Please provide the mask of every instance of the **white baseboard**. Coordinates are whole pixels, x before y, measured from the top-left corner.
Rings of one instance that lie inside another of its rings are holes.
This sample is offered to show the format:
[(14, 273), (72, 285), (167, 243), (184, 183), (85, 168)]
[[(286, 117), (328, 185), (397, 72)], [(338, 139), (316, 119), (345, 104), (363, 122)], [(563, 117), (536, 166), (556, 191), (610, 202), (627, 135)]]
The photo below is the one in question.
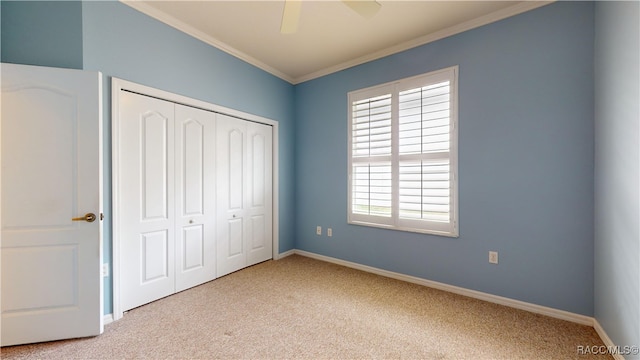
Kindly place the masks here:
[[(606, 347), (611, 348), (615, 348), (616, 346), (614, 342), (613, 342), (605, 331), (604, 329), (597, 320), (598, 319), (594, 319), (594, 326), (593, 326), (596, 332), (599, 336), (603, 342)], [(625, 360), (624, 356), (618, 353), (613, 353), (611, 354), (615, 360)]]
[(375, 274), (428, 287), (478, 299), (534, 313), (589, 326), (594, 326), (594, 318), (587, 316), (534, 304), (464, 288), (416, 277), (390, 271), (356, 263), (301, 250), (294, 250), (295, 254), (356, 269)]
[(114, 321), (113, 314), (105, 314), (107, 315), (103, 315), (103, 325), (107, 325), (113, 322)]
[(282, 253), (277, 254), (277, 256), (273, 259), (275, 260), (279, 260), (284, 258), (295, 254), (296, 252), (297, 251), (293, 249)]

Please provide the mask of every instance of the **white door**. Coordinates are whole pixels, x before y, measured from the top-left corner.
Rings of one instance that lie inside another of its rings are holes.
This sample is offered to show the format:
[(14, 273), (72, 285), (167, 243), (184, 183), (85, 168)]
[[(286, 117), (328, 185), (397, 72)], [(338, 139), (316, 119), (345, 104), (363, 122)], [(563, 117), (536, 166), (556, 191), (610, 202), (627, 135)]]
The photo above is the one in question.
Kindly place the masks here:
[[(103, 331), (102, 316), (101, 169), (101, 73), (8, 64), (1, 64), (2, 87), (1, 140), (1, 244), (1, 294), (1, 346), (98, 335)], [(96, 220), (90, 222), (82, 220), (85, 214)]]
[(273, 196), (272, 191), (272, 156), (273, 151), (272, 136), (272, 126), (250, 122), (247, 122), (248, 150), (247, 148), (249, 169), (248, 178), (249, 197), (246, 202), (247, 219), (249, 223), (249, 230), (247, 239), (247, 267), (273, 258), (272, 249), (273, 238), (272, 221), (272, 200)]
[(127, 310), (142, 305), (173, 293), (175, 289), (175, 242), (174, 139), (174, 104), (169, 102), (128, 92), (122, 91), (119, 98), (119, 157), (117, 161), (119, 165), (119, 194), (117, 214), (118, 218), (120, 243), (120, 273), (121, 308)]
[(175, 246), (176, 260), (176, 292), (213, 280), (216, 276), (215, 255), (215, 114), (211, 112), (176, 104), (175, 109), (175, 124), (176, 198), (175, 202), (176, 220)]
[(241, 120), (224, 115), (217, 115), (217, 194), (218, 214), (217, 275), (221, 276), (268, 259), (272, 258), (272, 131), (270, 126)]

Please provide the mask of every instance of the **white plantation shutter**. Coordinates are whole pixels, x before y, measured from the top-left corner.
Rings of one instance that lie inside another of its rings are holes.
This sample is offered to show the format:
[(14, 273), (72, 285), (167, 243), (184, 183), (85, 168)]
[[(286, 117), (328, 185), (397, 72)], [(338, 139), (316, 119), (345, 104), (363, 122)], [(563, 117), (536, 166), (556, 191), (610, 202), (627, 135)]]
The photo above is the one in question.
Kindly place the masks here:
[(357, 214), (368, 215), (374, 215), (386, 217), (391, 217), (392, 201), (392, 189), (391, 164), (386, 163), (370, 164), (357, 164), (353, 166), (354, 179), (353, 188), (353, 212)]
[(349, 93), (350, 114), (349, 217), (349, 223), (453, 236), (457, 236), (457, 127), (457, 66), (447, 69), (375, 87)]
[(392, 146), (392, 98), (390, 93), (383, 94), (361, 100), (355, 101), (351, 104), (352, 121), (351, 126), (352, 139), (351, 146), (352, 161), (351, 176), (352, 180), (351, 195), (351, 207), (353, 214), (365, 221), (371, 216), (387, 219), (379, 220), (386, 224), (391, 224), (392, 208), (392, 168), (391, 164)]
[(352, 106), (353, 116), (352, 129), (353, 133), (353, 157), (367, 157), (374, 156), (391, 155), (391, 94), (385, 95), (354, 102)]
[(450, 180), (449, 161), (400, 162), (399, 167), (399, 218), (404, 219), (421, 219), (435, 221), (443, 221), (448, 222), (450, 218)]
[(448, 152), (450, 147), (450, 112), (450, 95), (450, 80), (423, 87), (399, 92), (399, 151), (401, 155), (421, 153)]

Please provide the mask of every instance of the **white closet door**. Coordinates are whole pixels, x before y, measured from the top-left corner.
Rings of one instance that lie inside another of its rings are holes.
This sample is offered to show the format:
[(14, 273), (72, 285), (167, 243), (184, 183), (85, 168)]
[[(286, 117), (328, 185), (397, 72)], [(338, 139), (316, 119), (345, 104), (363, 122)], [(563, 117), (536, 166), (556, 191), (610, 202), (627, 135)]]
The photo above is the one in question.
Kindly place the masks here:
[(120, 195), (118, 212), (119, 224), (121, 270), (120, 275), (122, 309), (127, 310), (174, 293), (175, 287), (174, 263), (175, 255), (174, 150), (174, 103), (123, 91), (120, 95), (119, 172)]
[(245, 211), (244, 205), (246, 194), (245, 178), (247, 170), (245, 145), (246, 131), (246, 122), (223, 115), (218, 115), (216, 122), (217, 176), (217, 259), (217, 275), (222, 276), (243, 268), (247, 262), (244, 240), (246, 230)]
[(176, 161), (176, 230), (175, 234), (176, 274), (176, 292), (195, 286), (214, 279), (216, 274), (215, 259), (215, 113), (181, 105), (175, 105)]
[(247, 248), (248, 252), (247, 259), (247, 267), (272, 258), (272, 139), (272, 127), (247, 121), (248, 155), (248, 174), (247, 185), (249, 189), (248, 196), (246, 200), (248, 228)]
[(217, 247), (217, 275), (222, 276), (245, 267), (271, 258), (272, 238), (272, 207), (271, 176), (272, 148), (271, 127), (252, 123), (223, 115), (217, 115), (217, 202), (218, 206)]

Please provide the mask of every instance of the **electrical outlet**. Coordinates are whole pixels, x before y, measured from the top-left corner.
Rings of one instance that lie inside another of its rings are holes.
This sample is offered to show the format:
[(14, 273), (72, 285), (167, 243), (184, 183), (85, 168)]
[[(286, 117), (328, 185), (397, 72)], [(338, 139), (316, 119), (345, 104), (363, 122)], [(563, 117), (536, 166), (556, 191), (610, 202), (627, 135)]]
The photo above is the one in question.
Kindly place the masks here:
[(332, 228), (328, 228), (327, 231), (327, 235), (328, 237), (332, 237)]
[(498, 264), (498, 252), (494, 251), (489, 251), (489, 262), (493, 264)]
[(109, 265), (108, 263), (104, 263), (102, 266), (102, 277), (108, 277), (109, 275)]
[(316, 234), (318, 235), (322, 235), (322, 228), (321, 226), (317, 226), (316, 230)]

